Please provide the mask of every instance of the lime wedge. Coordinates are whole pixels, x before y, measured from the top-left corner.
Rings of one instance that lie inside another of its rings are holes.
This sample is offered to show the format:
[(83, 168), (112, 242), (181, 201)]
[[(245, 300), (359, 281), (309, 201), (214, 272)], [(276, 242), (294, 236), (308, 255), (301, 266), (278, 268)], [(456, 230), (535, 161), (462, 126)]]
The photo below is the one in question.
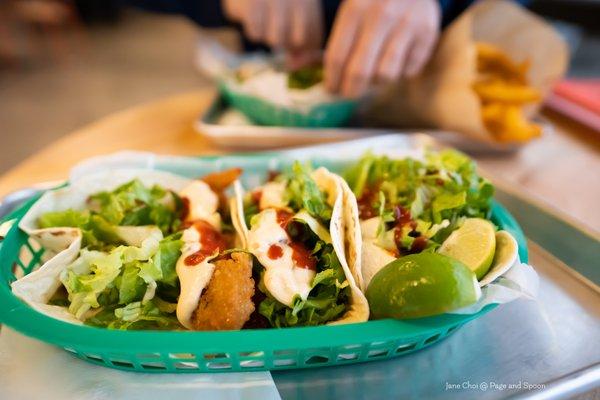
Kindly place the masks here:
[(493, 261), (496, 246), (495, 231), (494, 225), (488, 220), (477, 218), (468, 218), (460, 228), (451, 233), (449, 237), (444, 241), (438, 251), (439, 253), (455, 259), (461, 262), (471, 269), (475, 274), (478, 280), (482, 278), (488, 271)]
[(402, 257), (388, 264), (373, 277), (366, 291), (366, 295), (371, 311), (371, 315), (374, 319), (385, 318), (419, 318), (443, 313), (467, 306), (476, 302), (481, 293), (478, 283), (473, 272), (467, 267), (458, 261), (436, 253), (420, 253)]

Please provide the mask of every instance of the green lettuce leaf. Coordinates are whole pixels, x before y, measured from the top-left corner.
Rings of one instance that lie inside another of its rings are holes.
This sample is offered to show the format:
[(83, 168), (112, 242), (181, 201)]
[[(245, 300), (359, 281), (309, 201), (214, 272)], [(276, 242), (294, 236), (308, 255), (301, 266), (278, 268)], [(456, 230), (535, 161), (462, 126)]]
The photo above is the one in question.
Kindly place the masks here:
[(146, 187), (137, 178), (110, 192), (100, 192), (91, 196), (88, 201), (92, 209), (109, 223), (115, 225), (125, 225), (132, 226), (155, 225), (161, 229), (164, 235), (170, 234), (180, 222), (178, 216), (178, 211), (179, 202), (175, 193), (163, 189), (158, 186)]
[(244, 215), (245, 221), (247, 228), (252, 226), (251, 222), (253, 217), (260, 212), (259, 205), (252, 197), (251, 193), (246, 193), (244, 200)]
[(181, 239), (181, 234), (174, 234), (164, 239), (160, 242), (158, 250), (152, 259), (153, 263), (161, 273), (160, 278), (156, 279), (157, 281), (171, 286), (175, 286), (179, 280), (176, 271), (176, 265), (177, 261), (181, 255), (181, 249), (183, 245), (183, 241)]
[(138, 301), (130, 303), (123, 307), (117, 307), (113, 306), (105, 308), (87, 320), (86, 324), (93, 326), (122, 330), (139, 330), (143, 329), (166, 330), (171, 330), (182, 329), (174, 313), (175, 309), (172, 304), (164, 302), (159, 297), (145, 303)]
[(142, 299), (146, 289), (145, 281), (140, 276), (140, 271), (141, 267), (140, 263), (135, 262), (127, 265), (123, 268), (123, 272), (117, 285), (119, 292), (119, 304), (127, 304)]
[(79, 211), (70, 209), (69, 210), (54, 212), (47, 212), (40, 217), (38, 221), (39, 228), (64, 227), (84, 227), (89, 222), (90, 216), (90, 212), (86, 210)]
[(316, 183), (310, 176), (310, 167), (303, 165), (296, 161), (289, 172), (283, 176), (287, 181), (285, 196), (288, 203), (295, 212), (304, 209), (312, 216), (317, 219), (325, 225), (328, 225), (332, 214), (332, 208), (327, 202), (327, 197), (325, 193), (319, 189)]
[[(139, 302), (146, 316), (138, 321), (157, 321), (165, 315), (153, 313), (146, 315), (146, 303), (164, 294), (172, 299), (171, 288), (178, 292), (178, 280), (175, 267), (183, 243), (180, 239), (180, 233), (163, 239), (151, 236), (143, 241), (141, 247), (131, 246), (118, 246), (107, 252), (82, 249), (79, 256), (61, 275), (61, 281), (67, 292), (70, 312), (86, 323), (92, 317), (92, 324), (123, 329), (128, 329), (130, 321), (121, 316), (116, 315), (117, 310), (131, 310), (131, 304)], [(111, 323), (118, 319), (126, 322), (117, 326)], [(111, 310), (114, 315), (111, 320), (105, 310)]]
[(323, 69), (322, 65), (313, 65), (311, 66), (307, 66), (293, 71), (288, 74), (288, 87), (292, 89), (300, 89), (302, 90), (307, 89), (319, 83), (323, 80)]
[(83, 235), (82, 246), (94, 249), (107, 250), (115, 246), (124, 244), (115, 231), (114, 226), (138, 226), (155, 225), (162, 231), (165, 236), (177, 230), (181, 222), (179, 218), (183, 206), (180, 198), (174, 193), (155, 186), (147, 188), (137, 179), (125, 184), (110, 192), (105, 191), (94, 194), (88, 198), (88, 210), (74, 210), (70, 209), (62, 211), (45, 213), (38, 220), (39, 228), (62, 227), (72, 227), (81, 228)]

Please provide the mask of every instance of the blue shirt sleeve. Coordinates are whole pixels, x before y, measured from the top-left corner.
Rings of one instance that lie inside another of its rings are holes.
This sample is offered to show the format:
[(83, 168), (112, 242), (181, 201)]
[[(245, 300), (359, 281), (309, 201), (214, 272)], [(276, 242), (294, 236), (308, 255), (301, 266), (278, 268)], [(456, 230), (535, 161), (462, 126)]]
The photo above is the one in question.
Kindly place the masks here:
[[(445, 26), (451, 22), (477, 0), (439, 0), (440, 6), (442, 13), (442, 26)], [(525, 6), (527, 6), (530, 2), (530, 0), (512, 0)]]
[(122, 0), (122, 3), (150, 11), (172, 14), (178, 14), (186, 16), (199, 25), (208, 28), (213, 28), (226, 26), (231, 24), (224, 15), (220, 0)]
[[(152, 11), (175, 14), (181, 14), (186, 16), (202, 27), (212, 28), (227, 26), (237, 26), (226, 19), (221, 4), (221, 0), (120, 0), (127, 4)], [(438, 0), (440, 4), (443, 17), (442, 22), (442, 26), (446, 25), (454, 19), (476, 0)], [(328, 37), (334, 22), (337, 11), (340, 5), (343, 0), (322, 0), (326, 38)], [(256, 47), (256, 44), (250, 43), (244, 37), (244, 44), (246, 48)], [(530, 0), (514, 0), (523, 5), (530, 3)]]

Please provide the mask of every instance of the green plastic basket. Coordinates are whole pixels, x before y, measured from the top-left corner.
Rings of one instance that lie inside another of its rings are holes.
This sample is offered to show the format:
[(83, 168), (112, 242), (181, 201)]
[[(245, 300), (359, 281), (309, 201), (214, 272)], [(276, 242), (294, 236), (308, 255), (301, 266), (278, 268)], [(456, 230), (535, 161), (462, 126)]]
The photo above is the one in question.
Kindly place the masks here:
[(220, 90), (228, 103), (248, 117), (254, 122), (261, 125), (274, 126), (320, 128), (327, 128), (344, 126), (352, 116), (358, 104), (357, 100), (346, 99), (333, 102), (319, 104), (313, 107), (305, 113), (294, 109), (279, 106), (273, 103), (257, 97), (237, 92), (229, 87), (226, 83), (222, 82), (219, 85)]
[[(481, 316), (497, 305), (491, 305), (474, 315), (445, 314), (433, 317), (409, 320), (396, 320), (388, 319), (348, 325), (295, 328), (213, 332), (118, 331), (66, 323), (49, 317), (36, 311), (11, 294), (10, 283), (19, 275), (28, 273), (38, 266), (43, 252), (17, 225), (20, 220), (37, 198), (33, 198), (4, 220), (14, 220), (14, 224), (0, 245), (0, 321), (22, 333), (62, 348), (79, 358), (98, 365), (129, 371), (167, 373), (214, 372), (278, 370), (352, 364), (362, 362), (387, 359), (417, 351), (441, 340), (469, 321)], [(185, 171), (181, 168), (171, 168), (171, 172), (177, 172), (191, 177), (237, 165), (245, 168), (245, 182), (257, 182), (273, 165), (273, 156), (255, 156), (204, 157), (206, 170)], [(499, 227), (508, 231), (518, 240), (520, 258), (527, 262), (527, 250), (524, 235), (514, 219), (502, 206), (496, 203), (493, 208), (493, 220)], [(325, 162), (314, 163), (335, 169), (336, 165), (329, 165)], [(277, 161), (283, 164), (291, 162), (280, 157)]]

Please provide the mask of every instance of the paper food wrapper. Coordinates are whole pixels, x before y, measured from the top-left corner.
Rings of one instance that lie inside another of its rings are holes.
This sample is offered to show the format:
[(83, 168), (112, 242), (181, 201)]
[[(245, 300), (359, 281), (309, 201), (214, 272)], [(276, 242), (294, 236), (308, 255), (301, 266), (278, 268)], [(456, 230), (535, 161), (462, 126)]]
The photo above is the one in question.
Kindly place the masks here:
[[(528, 83), (544, 96), (550, 91), (554, 83), (564, 75), (568, 62), (568, 50), (566, 44), (550, 25), (537, 16), (511, 1), (497, 0), (485, 0), (476, 3), (444, 30), (432, 59), (421, 74), (413, 79), (400, 81), (376, 97), (366, 112), (366, 118), (374, 123), (392, 126), (416, 128), (428, 128), (462, 132), (479, 140), (490, 141), (494, 138), (482, 122), (480, 101), (471, 87), (477, 77), (476, 56), (476, 42), (485, 42), (497, 46), (518, 63), (529, 59)], [(536, 112), (540, 105), (526, 108), (526, 114), (530, 117)]]
[(532, 300), (537, 298), (539, 286), (539, 276), (530, 265), (523, 263), (517, 258), (515, 264), (505, 273), (491, 283), (483, 287), (481, 296), (475, 304), (456, 310), (449, 312), (452, 314), (474, 314), (480, 311), (488, 305), (495, 304), (504, 304), (522, 298)]

